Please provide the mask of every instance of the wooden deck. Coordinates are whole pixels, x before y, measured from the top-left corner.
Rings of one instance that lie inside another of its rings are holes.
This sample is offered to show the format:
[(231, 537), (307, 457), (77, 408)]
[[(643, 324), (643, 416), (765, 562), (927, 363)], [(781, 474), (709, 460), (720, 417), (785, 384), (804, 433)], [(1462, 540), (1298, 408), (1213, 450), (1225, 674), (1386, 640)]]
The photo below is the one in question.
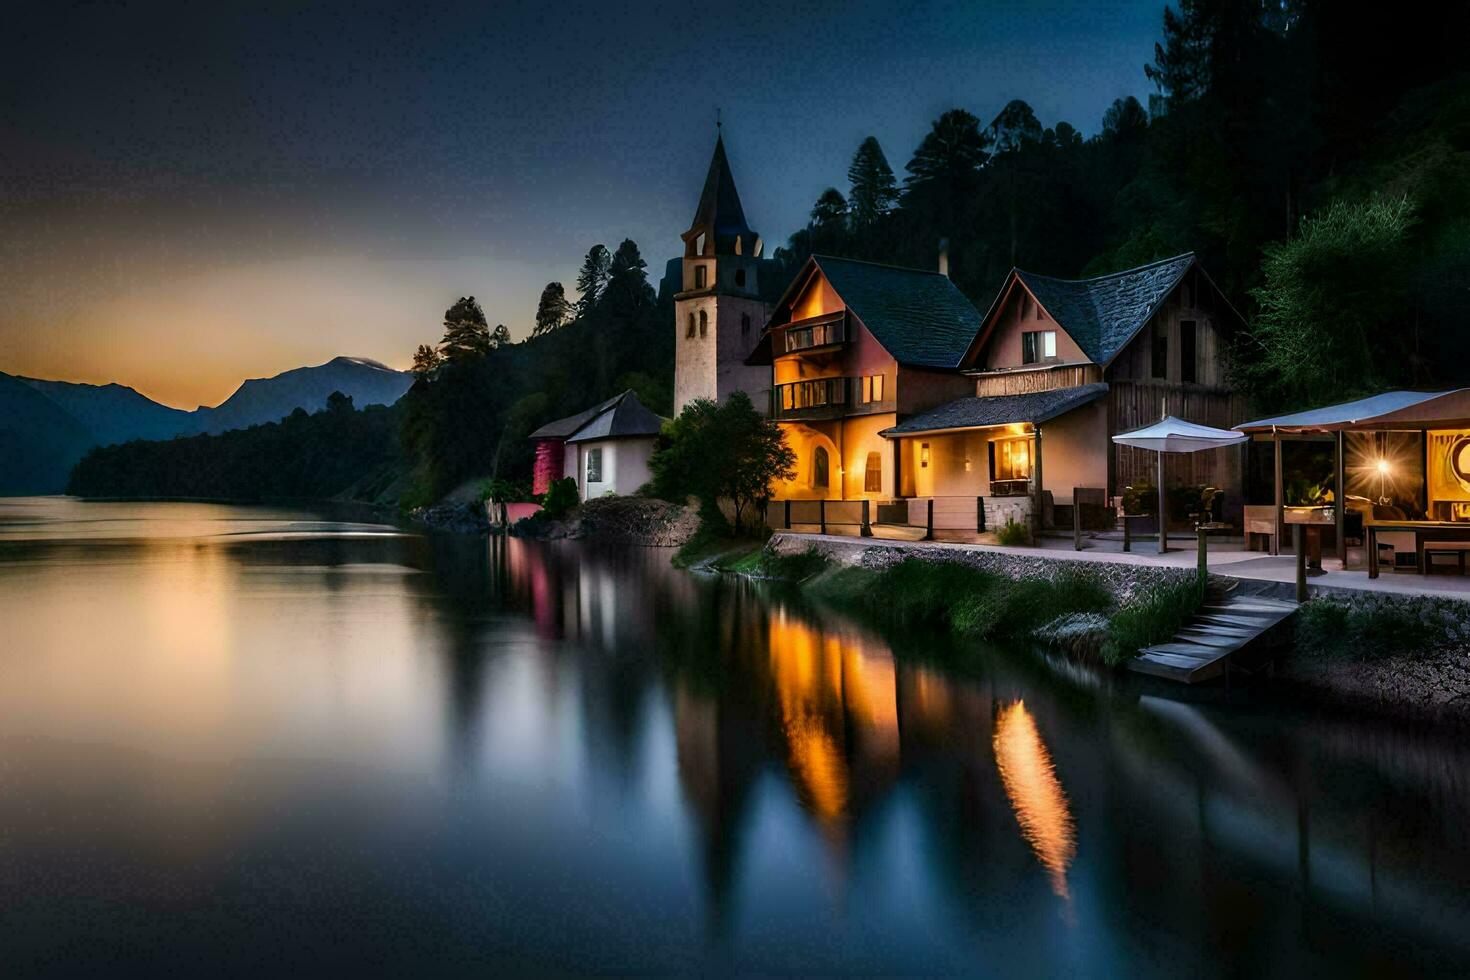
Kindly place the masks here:
[(1299, 606), (1294, 602), (1255, 595), (1238, 595), (1210, 596), (1189, 623), (1170, 641), (1145, 648), (1126, 665), (1134, 671), (1185, 683), (1195, 683), (1212, 679), (1225, 673), (1232, 658), (1246, 650), (1293, 614)]

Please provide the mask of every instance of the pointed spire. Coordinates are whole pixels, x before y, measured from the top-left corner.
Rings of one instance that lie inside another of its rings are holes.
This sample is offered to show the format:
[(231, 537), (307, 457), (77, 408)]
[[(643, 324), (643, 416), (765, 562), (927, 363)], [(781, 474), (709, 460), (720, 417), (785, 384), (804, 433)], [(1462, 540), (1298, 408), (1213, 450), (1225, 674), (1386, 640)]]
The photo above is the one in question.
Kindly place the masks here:
[(717, 138), (712, 159), (693, 222), (684, 237), (688, 239), (701, 233), (713, 235), (716, 252), (732, 251), (736, 237), (744, 237), (747, 249), (757, 236), (747, 223), (733, 179), (720, 132)]

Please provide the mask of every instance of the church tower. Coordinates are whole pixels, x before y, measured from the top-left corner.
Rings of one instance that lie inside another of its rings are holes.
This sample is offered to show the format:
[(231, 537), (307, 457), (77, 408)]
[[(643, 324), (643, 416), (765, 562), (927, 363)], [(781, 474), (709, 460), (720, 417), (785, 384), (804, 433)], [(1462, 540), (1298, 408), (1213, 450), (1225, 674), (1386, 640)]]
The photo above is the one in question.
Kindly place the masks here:
[(770, 366), (748, 366), (744, 363), (757, 343), (770, 311), (761, 297), (762, 241), (747, 223), (730, 171), (721, 135), (717, 140), (709, 170), (692, 224), (682, 236), (684, 246), (681, 289), (675, 296), (676, 350), (674, 408), (676, 413), (694, 399), (707, 398), (724, 403), (732, 392), (743, 389), (761, 414), (769, 413)]

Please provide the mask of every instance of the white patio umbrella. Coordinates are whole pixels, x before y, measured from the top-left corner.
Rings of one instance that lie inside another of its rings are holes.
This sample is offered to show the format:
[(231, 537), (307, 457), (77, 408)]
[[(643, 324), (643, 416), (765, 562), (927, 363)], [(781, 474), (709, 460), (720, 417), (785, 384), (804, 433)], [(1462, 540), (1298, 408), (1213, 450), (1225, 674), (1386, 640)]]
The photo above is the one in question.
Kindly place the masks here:
[(1159, 423), (1111, 437), (1115, 443), (1156, 451), (1158, 455), (1157, 474), (1157, 488), (1159, 500), (1159, 553), (1167, 551), (1163, 454), (1167, 452), (1180, 453), (1220, 448), (1239, 444), (1249, 437), (1244, 433), (1201, 425), (1165, 415)]

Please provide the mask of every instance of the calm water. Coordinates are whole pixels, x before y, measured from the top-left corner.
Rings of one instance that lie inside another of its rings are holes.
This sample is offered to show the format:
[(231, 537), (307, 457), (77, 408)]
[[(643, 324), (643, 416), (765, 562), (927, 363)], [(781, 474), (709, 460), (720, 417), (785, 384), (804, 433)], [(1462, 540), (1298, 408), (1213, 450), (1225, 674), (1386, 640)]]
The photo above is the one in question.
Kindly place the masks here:
[(187, 976), (345, 969), (402, 975), (526, 968), (548, 971), (876, 971), (1112, 975), (1457, 970), (1470, 959), (1470, 755), (1462, 738), (1276, 705), (1172, 701), (1170, 692), (1102, 682), (1024, 651), (953, 650), (919, 638), (888, 638), (740, 584), (674, 571), (666, 553), (415, 536), (304, 512), (190, 504), (85, 504), (55, 499), (0, 499), (0, 952), (6, 975), (176, 971)]

